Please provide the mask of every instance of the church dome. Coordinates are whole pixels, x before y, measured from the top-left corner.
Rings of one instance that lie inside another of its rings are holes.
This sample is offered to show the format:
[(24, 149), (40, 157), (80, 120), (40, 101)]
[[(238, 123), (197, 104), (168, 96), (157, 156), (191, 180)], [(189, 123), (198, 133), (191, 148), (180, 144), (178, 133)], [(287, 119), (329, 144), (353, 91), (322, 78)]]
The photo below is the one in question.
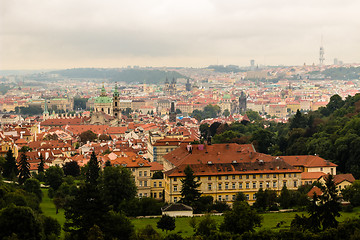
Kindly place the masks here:
[(95, 103), (112, 103), (112, 99), (106, 96), (99, 96), (101, 97), (97, 97), (94, 102)]

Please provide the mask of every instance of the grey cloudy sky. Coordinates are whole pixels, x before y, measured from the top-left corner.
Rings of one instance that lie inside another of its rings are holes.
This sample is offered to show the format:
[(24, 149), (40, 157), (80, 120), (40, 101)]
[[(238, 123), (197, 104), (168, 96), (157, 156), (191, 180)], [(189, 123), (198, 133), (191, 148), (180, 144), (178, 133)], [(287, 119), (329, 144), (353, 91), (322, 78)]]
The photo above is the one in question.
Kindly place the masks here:
[(251, 58), (259, 64), (274, 65), (278, 64), (295, 65), (318, 63), (320, 41), (323, 34), (326, 63), (330, 65), (335, 57), (348, 63), (360, 62), (360, 18), (359, 14), (360, 0), (304, 0), (300, 1), (282, 0), (185, 0), (178, 1), (164, 0), (113, 0), (0, 0), (0, 70), (11, 69), (40, 69), (86, 67), (121, 67), (129, 65), (150, 66), (187, 66), (200, 67), (212, 64), (231, 64), (248, 66)]

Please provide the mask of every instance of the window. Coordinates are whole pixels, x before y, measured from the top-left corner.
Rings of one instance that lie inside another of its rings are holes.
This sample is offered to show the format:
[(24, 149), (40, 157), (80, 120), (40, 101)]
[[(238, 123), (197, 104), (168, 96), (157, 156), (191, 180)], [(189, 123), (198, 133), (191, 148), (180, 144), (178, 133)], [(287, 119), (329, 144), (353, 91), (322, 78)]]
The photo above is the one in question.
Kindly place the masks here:
[(139, 186), (142, 187), (142, 181), (139, 181)]
[(276, 188), (276, 184), (277, 186), (276, 182), (273, 182), (273, 188)]
[(197, 177), (197, 181), (200, 181), (200, 177)]
[(254, 179), (256, 179), (256, 175), (254, 173), (253, 178)]
[(236, 195), (232, 195), (232, 201), (236, 201), (235, 200)]
[(266, 182), (266, 188), (269, 188), (270, 186), (270, 182)]
[(249, 200), (249, 194), (244, 195), (246, 196), (246, 200)]
[(147, 181), (144, 181), (144, 187), (147, 187)]
[(229, 196), (227, 195), (225, 195), (225, 200), (228, 201), (229, 200)]
[(283, 186), (287, 187), (286, 186), (286, 181), (283, 181)]
[(177, 202), (177, 197), (174, 197), (174, 202)]
[(144, 193), (144, 197), (147, 197), (147, 193)]
[(139, 171), (139, 177), (142, 177), (142, 171)]
[(295, 174), (294, 172), (293, 177), (296, 177), (296, 173)]
[(288, 174), (289, 178), (291, 178), (291, 173)]
[(235, 175), (232, 175), (232, 179), (234, 180), (235, 179)]
[(263, 178), (263, 174), (258, 175), (261, 177), (259, 178)]
[(320, 171), (323, 171), (323, 168), (321, 166)]
[(208, 176), (208, 180), (211, 180), (211, 176)]
[(246, 189), (247, 189), (251, 188), (249, 187), (249, 183), (246, 183)]
[(218, 190), (221, 190), (222, 188), (222, 184), (220, 182), (218, 185)]
[(221, 180), (221, 176), (218, 176), (218, 180)]
[(242, 179), (242, 175), (239, 175), (239, 179)]
[(229, 188), (229, 183), (225, 183), (225, 189), (228, 190)]
[(159, 182), (159, 187), (162, 187), (162, 182)]
[(174, 185), (174, 192), (177, 192), (177, 185)]
[(177, 181), (177, 177), (174, 177), (174, 181)]
[(271, 175), (267, 174), (267, 178), (271, 177), (269, 176)]
[[(297, 187), (297, 181), (294, 181), (294, 187)], [(341, 186), (340, 187), (341, 189)]]
[(259, 188), (263, 188), (263, 182), (260, 182), (259, 184)]
[(115, 100), (115, 106), (117, 106), (117, 102)]
[(232, 183), (232, 189), (235, 189), (236, 187), (236, 183)]
[(144, 177), (148, 176), (147, 175), (147, 171), (144, 171)]
[(256, 182), (253, 182), (253, 188), (256, 188)]
[(142, 193), (139, 193), (139, 197), (141, 198), (142, 197)]
[(154, 185), (155, 188), (157, 185), (155, 181), (153, 185)]
[(225, 180), (228, 180), (228, 176), (225, 176)]
[(156, 198), (157, 198), (157, 193), (153, 193), (153, 197)]
[(212, 184), (208, 184), (208, 189), (210, 192), (212, 188)]
[(286, 178), (286, 173), (284, 173), (284, 178)]
[(243, 187), (242, 183), (239, 183), (239, 189), (242, 189)]
[(222, 196), (220, 194), (218, 197), (218, 201), (222, 201)]
[(249, 175), (246, 175), (246, 179), (249, 179)]
[(276, 174), (273, 174), (273, 178), (276, 178)]
[(162, 192), (159, 192), (159, 198), (162, 198)]
[(253, 194), (253, 200), (256, 200), (256, 194)]

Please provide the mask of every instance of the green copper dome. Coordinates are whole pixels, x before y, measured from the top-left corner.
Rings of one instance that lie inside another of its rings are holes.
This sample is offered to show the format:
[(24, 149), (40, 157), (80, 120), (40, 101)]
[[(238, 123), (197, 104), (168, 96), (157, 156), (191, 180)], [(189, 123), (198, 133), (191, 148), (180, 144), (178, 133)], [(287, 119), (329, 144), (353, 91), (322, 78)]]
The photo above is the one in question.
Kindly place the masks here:
[(101, 97), (97, 97), (94, 102), (95, 103), (112, 103), (112, 99), (106, 96), (99, 96)]

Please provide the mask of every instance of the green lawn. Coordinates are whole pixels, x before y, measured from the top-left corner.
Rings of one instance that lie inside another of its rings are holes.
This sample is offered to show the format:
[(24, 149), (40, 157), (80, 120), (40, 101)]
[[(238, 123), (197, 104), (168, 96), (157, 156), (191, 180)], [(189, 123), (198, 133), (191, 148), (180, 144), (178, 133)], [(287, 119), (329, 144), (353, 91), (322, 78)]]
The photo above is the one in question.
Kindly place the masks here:
[[(65, 221), (64, 210), (62, 209), (60, 209), (58, 214), (56, 214), (56, 210), (52, 200), (48, 196), (48, 189), (44, 188), (42, 188), (43, 196), (42, 201), (40, 204), (40, 206), (42, 210), (44, 215), (53, 217), (54, 218), (58, 220), (62, 227)], [(61, 237), (63, 240), (64, 233), (63, 229), (61, 233)]]

